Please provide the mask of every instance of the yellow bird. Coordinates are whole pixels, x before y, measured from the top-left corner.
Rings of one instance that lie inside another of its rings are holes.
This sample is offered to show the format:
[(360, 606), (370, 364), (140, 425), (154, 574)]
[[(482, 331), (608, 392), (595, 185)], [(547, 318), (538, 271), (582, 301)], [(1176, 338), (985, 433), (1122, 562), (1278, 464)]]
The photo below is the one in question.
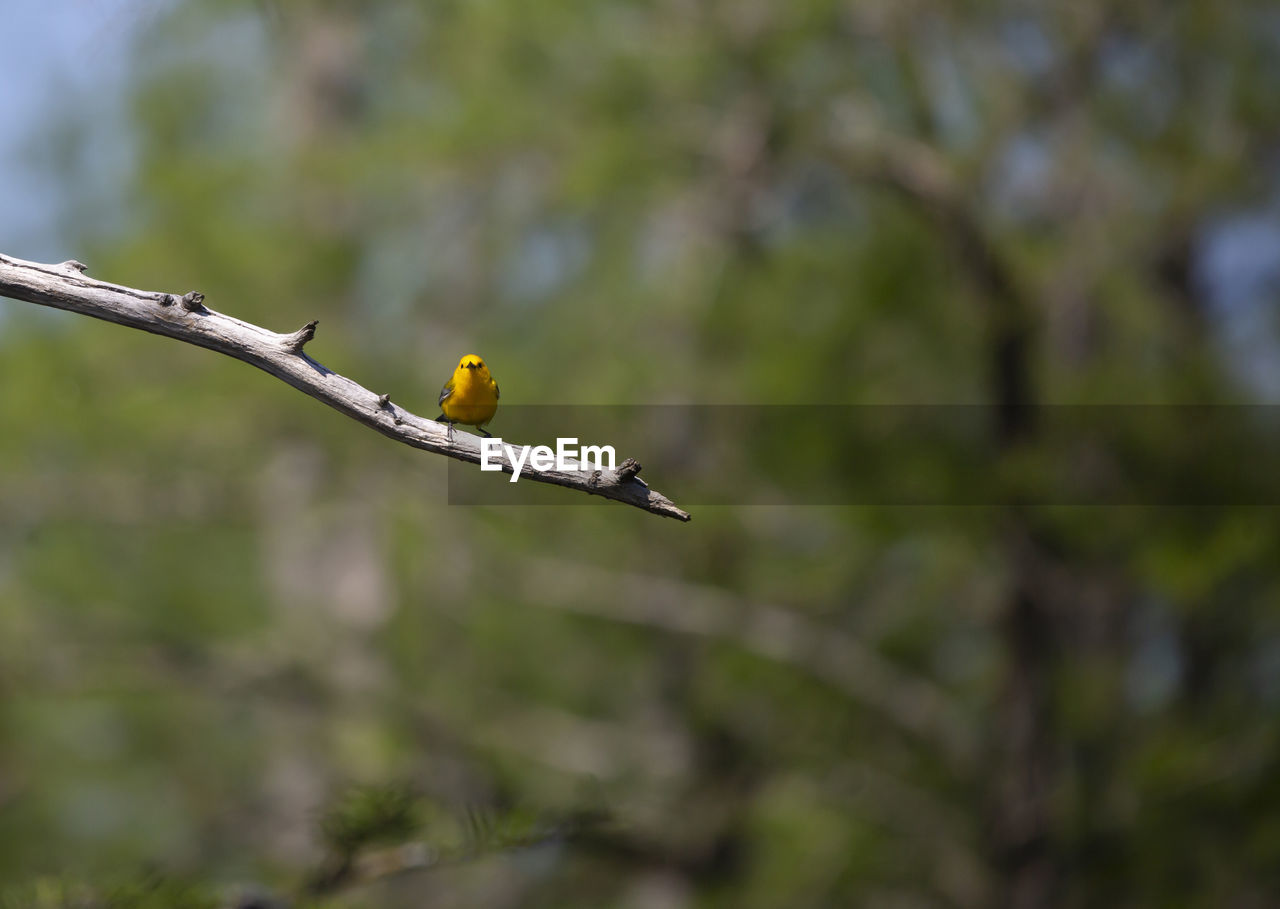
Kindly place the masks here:
[(452, 440), (453, 424), (473, 425), (486, 437), (492, 435), (481, 427), (490, 421), (495, 414), (499, 397), (499, 388), (482, 359), (476, 355), (465, 355), (460, 360), (452, 376), (442, 389), (438, 401), (443, 414), (435, 421), (448, 423), (449, 437)]

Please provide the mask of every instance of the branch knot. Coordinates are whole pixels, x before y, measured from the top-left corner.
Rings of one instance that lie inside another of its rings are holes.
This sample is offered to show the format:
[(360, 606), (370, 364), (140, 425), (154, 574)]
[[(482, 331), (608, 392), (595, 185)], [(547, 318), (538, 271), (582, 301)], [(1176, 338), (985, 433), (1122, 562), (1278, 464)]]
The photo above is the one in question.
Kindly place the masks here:
[(203, 303), (204, 295), (197, 291), (190, 291), (183, 295), (179, 300), (183, 309), (189, 312), (199, 312), (204, 311)]

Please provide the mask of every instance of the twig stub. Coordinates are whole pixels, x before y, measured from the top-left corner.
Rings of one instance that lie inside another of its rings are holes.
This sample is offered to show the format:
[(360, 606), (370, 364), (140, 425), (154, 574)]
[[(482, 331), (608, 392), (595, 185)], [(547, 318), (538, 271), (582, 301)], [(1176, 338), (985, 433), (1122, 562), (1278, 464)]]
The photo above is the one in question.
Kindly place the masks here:
[(311, 320), (302, 327), (287, 337), (285, 345), (287, 349), (295, 353), (301, 352), (304, 346), (314, 338), (318, 324), (318, 320)]

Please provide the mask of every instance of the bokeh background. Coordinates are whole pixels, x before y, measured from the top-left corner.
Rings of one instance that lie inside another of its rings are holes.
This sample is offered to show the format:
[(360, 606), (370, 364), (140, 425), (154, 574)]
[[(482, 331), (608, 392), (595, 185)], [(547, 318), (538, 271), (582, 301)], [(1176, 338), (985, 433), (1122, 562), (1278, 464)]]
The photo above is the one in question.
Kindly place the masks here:
[[(609, 503), (450, 506), (447, 463), (394, 444), (239, 362), (142, 333), (5, 300), (0, 311), (0, 905), (682, 907), (1273, 906), (1280, 895), (1280, 535), (1274, 497), (1205, 493), (1195, 471), (1175, 473), (1164, 505), (1083, 506), (1047, 487), (1067, 460), (1107, 472), (1107, 439), (1078, 452), (1040, 431), (1046, 411), (1089, 405), (1213, 405), (1214, 421), (1159, 419), (1129, 444), (1151, 465), (1192, 439), (1217, 477), (1272, 456), (1250, 436), (1273, 425), (1280, 384), (1280, 17), (1270, 3), (584, 0), (404, 3), (8, 0), (0, 40), (0, 253), (38, 261), (84, 260), (95, 277), (149, 289), (204, 292), (211, 307), (282, 332), (319, 318), (312, 356), (424, 415), (460, 353), (481, 352), (503, 385), (503, 405), (983, 405), (982, 455), (949, 482), (993, 492), (979, 505), (859, 503), (848, 494), (837, 426), (727, 438), (684, 419), (653, 429), (644, 476), (679, 503), (684, 473), (711, 468), (775, 503), (697, 506), (688, 526)], [(788, 503), (782, 478), (806, 471), (833, 504)], [(898, 433), (879, 457), (902, 466), (935, 452)]]

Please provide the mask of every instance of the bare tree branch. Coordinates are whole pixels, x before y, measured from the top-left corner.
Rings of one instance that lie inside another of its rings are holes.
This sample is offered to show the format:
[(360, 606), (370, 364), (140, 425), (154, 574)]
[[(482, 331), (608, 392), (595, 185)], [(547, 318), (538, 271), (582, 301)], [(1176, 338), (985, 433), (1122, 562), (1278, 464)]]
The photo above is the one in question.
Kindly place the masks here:
[[(379, 395), (330, 370), (305, 354), (302, 349), (315, 336), (315, 321), (290, 334), (279, 334), (206, 308), (201, 294), (193, 291), (183, 295), (138, 290), (91, 279), (84, 274), (85, 266), (73, 260), (56, 265), (31, 263), (0, 254), (0, 295), (114, 322), (217, 351), (257, 367), (378, 432), (410, 446), (463, 461), (480, 464), (479, 437), (455, 430), (451, 441), (444, 425), (412, 414), (392, 402), (387, 394)], [(656, 514), (689, 521), (690, 515), (635, 476), (640, 467), (628, 458), (616, 469), (595, 471), (571, 461), (568, 470), (537, 470), (526, 460), (520, 476), (612, 499)], [(505, 450), (493, 460), (500, 461), (504, 472), (513, 473), (513, 466)]]

